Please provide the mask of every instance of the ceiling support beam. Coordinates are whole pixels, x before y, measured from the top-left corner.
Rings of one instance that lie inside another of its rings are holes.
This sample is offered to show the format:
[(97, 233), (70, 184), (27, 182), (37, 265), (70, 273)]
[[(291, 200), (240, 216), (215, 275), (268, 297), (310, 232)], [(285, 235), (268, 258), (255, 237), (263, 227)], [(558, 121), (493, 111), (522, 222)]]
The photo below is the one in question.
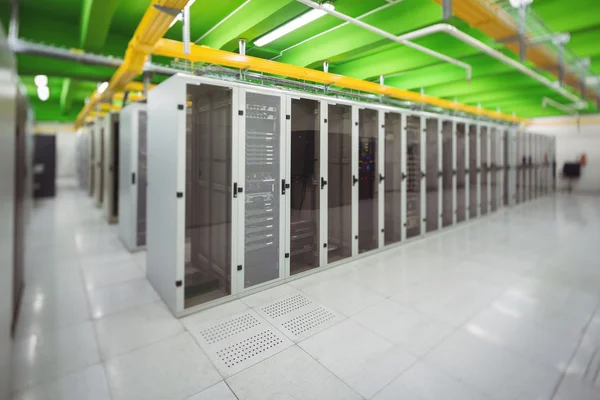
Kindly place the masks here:
[(60, 99), (60, 109), (62, 114), (68, 114), (71, 108), (74, 89), (75, 83), (69, 78), (64, 78), (62, 88)]
[(18, 39), (19, 33), (19, 0), (11, 0), (11, 12), (9, 25), (8, 36), (9, 43), (10, 43)]
[(104, 46), (114, 14), (121, 0), (83, 0), (80, 28), (80, 47), (84, 49), (99, 50)]

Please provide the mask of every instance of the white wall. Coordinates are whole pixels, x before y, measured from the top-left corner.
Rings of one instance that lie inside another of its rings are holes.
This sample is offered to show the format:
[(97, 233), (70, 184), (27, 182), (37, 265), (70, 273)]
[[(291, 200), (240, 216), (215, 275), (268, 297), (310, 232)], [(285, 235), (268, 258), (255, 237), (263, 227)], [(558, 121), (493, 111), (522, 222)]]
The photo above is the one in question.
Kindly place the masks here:
[(64, 124), (42, 123), (36, 125), (35, 129), (36, 133), (45, 134), (56, 135), (56, 178), (76, 178), (76, 132), (74, 131), (73, 124)]
[[(528, 129), (528, 131), (556, 136), (557, 167), (559, 174), (565, 162), (577, 162), (581, 154), (585, 153), (587, 157), (587, 164), (582, 169), (582, 175), (578, 182), (574, 183), (573, 188), (574, 192), (590, 194), (600, 194), (600, 114), (576, 118), (568, 117), (535, 119)], [(557, 175), (557, 185), (559, 190), (566, 188), (567, 183)]]

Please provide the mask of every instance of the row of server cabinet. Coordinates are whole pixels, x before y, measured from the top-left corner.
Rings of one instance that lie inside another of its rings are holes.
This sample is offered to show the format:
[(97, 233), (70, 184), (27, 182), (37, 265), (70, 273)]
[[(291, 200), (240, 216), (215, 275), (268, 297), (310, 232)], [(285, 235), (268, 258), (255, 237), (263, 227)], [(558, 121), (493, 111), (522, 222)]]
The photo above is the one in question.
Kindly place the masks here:
[(505, 206), (532, 200), (554, 190), (554, 141), (552, 137), (518, 132), (517, 127), (286, 90), (188, 75), (174, 75), (149, 92), (147, 107), (147, 253), (147, 277), (175, 315), (182, 315), (346, 262), (368, 253), (405, 242), (493, 212)]
[(142, 250), (146, 245), (146, 135), (146, 104), (134, 103), (125, 107), (118, 113), (110, 113), (87, 124), (77, 132), (77, 153), (76, 162), (77, 174), (80, 184), (92, 198), (96, 206), (102, 209), (104, 217), (109, 224), (118, 223), (119, 238), (130, 251)]

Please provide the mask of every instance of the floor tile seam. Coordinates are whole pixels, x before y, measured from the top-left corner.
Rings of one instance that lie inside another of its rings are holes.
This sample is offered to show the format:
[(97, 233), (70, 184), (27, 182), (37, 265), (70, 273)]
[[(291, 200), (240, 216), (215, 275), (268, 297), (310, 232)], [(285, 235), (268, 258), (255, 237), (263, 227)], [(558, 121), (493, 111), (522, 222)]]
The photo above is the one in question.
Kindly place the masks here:
[(109, 377), (108, 372), (102, 360), (102, 357), (100, 349), (98, 332), (96, 326), (94, 319), (91, 301), (89, 297), (89, 293), (86, 289), (85, 282), (83, 275), (83, 266), (82, 262), (81, 255), (79, 255), (80, 261), (80, 281), (85, 294), (86, 303), (88, 308), (89, 315), (92, 320), (91, 323), (93, 331), (95, 343), (96, 351), (98, 358), (99, 362), (102, 366), (104, 372), (105, 382), (108, 388), (109, 400), (114, 399), (113, 391), (109, 381)]
[[(300, 342), (296, 343), (295, 342), (295, 346), (299, 348), (299, 349), (324, 368), (324, 369), (330, 373), (336, 378), (344, 385), (350, 390), (357, 395), (360, 399), (367, 400), (366, 398), (359, 393), (352, 387), (343, 379), (334, 372), (332, 371), (326, 366), (317, 359), (314, 357), (307, 351), (302, 347), (298, 344), (302, 343)], [(320, 333), (324, 331), (319, 332)]]
[[(194, 393), (186, 398), (181, 400), (186, 400), (190, 398), (200, 394), (220, 384), (220, 383), (224, 383), (237, 400), (239, 400), (239, 398), (237, 395), (226, 381), (224, 379), (206, 388)], [(216, 400), (220, 400), (218, 399), (213, 399)]]
[[(104, 358), (101, 350), (99, 344), (99, 339), (98, 342), (100, 358), (101, 363), (107, 363), (115, 359), (120, 357), (146, 348), (155, 345), (164, 341), (172, 339), (179, 335), (183, 333), (189, 333), (191, 337), (192, 335), (187, 331), (184, 326), (180, 323), (181, 330), (166, 337), (156, 340), (150, 342), (122, 353), (117, 354), (109, 358)], [(100, 320), (94, 320), (94, 327), (96, 322)], [(123, 311), (131, 311), (131, 309)]]
[(551, 400), (555, 398), (566, 375), (568, 367), (570, 366), (574, 359), (581, 346), (582, 342), (586, 335), (589, 328), (591, 322), (596, 314), (600, 309), (600, 305), (597, 305), (595, 309), (591, 314), (586, 325), (581, 334), (577, 345), (573, 351), (565, 369), (562, 372), (560, 376), (553, 389), (551, 396), (548, 400)]

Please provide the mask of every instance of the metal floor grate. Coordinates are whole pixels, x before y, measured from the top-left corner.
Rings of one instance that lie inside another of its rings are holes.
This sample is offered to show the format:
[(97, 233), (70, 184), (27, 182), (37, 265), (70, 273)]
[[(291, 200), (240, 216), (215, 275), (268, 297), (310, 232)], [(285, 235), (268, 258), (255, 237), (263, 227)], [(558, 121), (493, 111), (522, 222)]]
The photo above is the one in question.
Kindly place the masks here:
[(266, 330), (231, 345), (221, 350), (216, 353), (224, 364), (230, 368), (255, 357), (285, 342), (281, 339), (270, 330)]
[(311, 304), (311, 300), (299, 294), (291, 297), (271, 304), (263, 307), (262, 310), (263, 312), (272, 318), (277, 318)]
[(335, 324), (343, 319), (341, 315), (302, 294), (294, 294), (281, 299), (276, 300), (271, 303), (255, 308), (256, 311), (276, 328), (290, 339), (296, 342), (298, 342)]
[(212, 344), (220, 341), (242, 332), (253, 328), (261, 324), (261, 322), (251, 314), (245, 314), (230, 320), (204, 330), (199, 333), (207, 343)]
[(188, 329), (200, 346), (225, 379), (293, 345), (290, 339), (267, 323), (255, 310), (246, 310), (239, 313), (215, 319), (208, 317), (200, 324)]
[(300, 315), (283, 323), (282, 326), (284, 327), (294, 335), (298, 336), (305, 332), (315, 328), (324, 323), (336, 317), (336, 315), (322, 307), (318, 307), (318, 308)]

